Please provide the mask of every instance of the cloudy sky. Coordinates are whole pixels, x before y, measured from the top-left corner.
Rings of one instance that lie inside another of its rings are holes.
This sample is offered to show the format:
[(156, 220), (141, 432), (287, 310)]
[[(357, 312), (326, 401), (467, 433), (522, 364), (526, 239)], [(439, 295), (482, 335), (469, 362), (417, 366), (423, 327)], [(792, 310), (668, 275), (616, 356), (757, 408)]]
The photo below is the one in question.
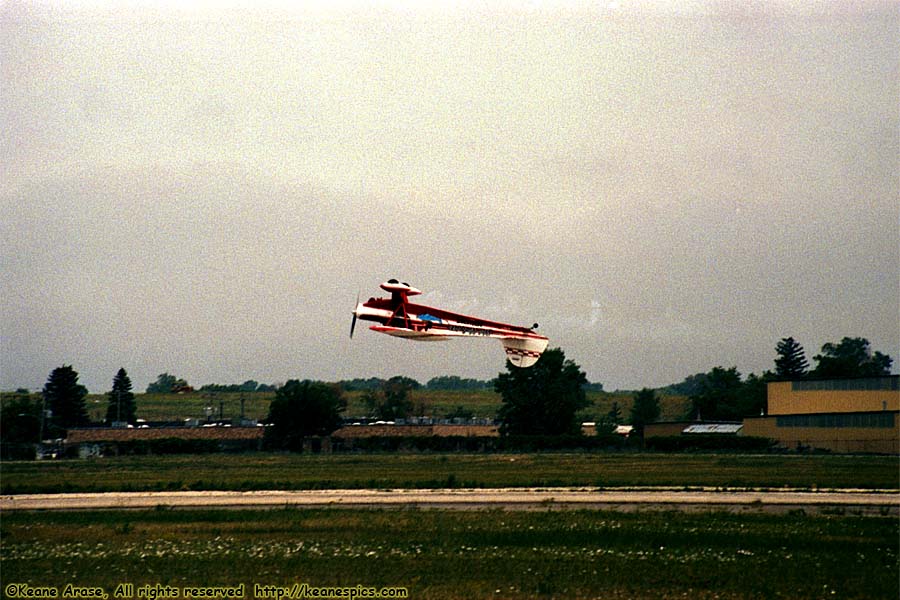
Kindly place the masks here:
[(195, 384), (409, 375), (423, 382), (440, 374), (489, 379), (505, 368), (501, 345), (489, 339), (417, 344), (361, 330), (347, 339), (354, 300), (379, 294), (378, 283), (394, 276), (426, 291), (422, 302), (495, 320), (532, 324), (608, 390), (665, 385), (719, 365), (757, 373), (773, 368), (777, 340), (793, 335), (811, 360), (824, 343), (858, 335), (900, 360), (900, 43), (900, 6), (893, 2), (617, 2), (385, 3), (261, 4), (253, 10), (228, 2), (63, 2), (0, 1), (0, 288), (0, 389), (41, 388), (52, 368), (71, 363), (91, 392), (107, 391), (118, 367), (125, 367), (139, 391), (164, 371)]

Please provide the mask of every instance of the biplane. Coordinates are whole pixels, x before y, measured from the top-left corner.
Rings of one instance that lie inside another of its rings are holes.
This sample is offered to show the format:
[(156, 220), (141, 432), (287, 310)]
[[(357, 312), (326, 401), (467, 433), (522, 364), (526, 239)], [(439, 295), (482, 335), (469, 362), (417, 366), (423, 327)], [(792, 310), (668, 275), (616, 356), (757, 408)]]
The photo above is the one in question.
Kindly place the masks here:
[(371, 298), (365, 302), (357, 302), (352, 318), (350, 336), (353, 337), (357, 319), (376, 322), (369, 328), (377, 332), (414, 341), (442, 341), (457, 337), (479, 337), (500, 339), (510, 364), (524, 368), (535, 364), (548, 345), (548, 338), (536, 333), (537, 323), (529, 327), (516, 326), (455, 313), (445, 310), (413, 303), (408, 299), (423, 292), (405, 283), (392, 279), (379, 286), (392, 295), (388, 298)]

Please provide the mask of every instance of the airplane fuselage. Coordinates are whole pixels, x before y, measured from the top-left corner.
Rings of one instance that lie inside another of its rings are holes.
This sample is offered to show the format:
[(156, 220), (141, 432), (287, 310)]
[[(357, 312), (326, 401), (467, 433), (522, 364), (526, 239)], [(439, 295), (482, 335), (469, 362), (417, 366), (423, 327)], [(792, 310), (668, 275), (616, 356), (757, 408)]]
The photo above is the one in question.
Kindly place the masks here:
[(422, 292), (410, 286), (392, 280), (380, 286), (392, 294), (390, 298), (373, 298), (358, 304), (354, 312), (355, 318), (377, 323), (370, 330), (393, 336), (418, 341), (441, 341), (456, 337), (484, 337), (500, 339), (509, 359), (515, 366), (526, 367), (533, 365), (548, 345), (548, 338), (534, 332), (532, 328), (518, 326), (482, 319), (409, 302), (408, 297)]

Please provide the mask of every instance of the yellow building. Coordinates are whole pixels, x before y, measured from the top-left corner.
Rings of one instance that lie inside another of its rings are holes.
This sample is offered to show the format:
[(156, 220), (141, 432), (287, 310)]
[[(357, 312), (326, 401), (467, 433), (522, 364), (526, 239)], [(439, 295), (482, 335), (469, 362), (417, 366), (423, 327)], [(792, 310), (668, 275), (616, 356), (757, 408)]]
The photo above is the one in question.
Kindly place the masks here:
[(789, 448), (810, 448), (844, 452), (900, 453), (900, 376), (885, 377), (771, 382), (768, 386), (768, 415), (744, 420), (743, 435), (772, 438), (780, 445)]

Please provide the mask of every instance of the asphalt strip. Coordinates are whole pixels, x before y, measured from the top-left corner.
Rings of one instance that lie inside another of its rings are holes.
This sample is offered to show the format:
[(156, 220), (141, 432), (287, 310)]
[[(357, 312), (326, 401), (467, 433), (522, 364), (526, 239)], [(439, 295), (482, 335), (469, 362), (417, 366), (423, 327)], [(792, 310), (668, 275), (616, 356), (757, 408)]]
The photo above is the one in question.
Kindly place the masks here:
[(888, 515), (900, 515), (900, 490), (715, 490), (629, 489), (625, 490), (582, 488), (504, 488), (500, 489), (437, 489), (257, 491), (187, 491), (0, 495), (0, 511), (29, 510), (93, 510), (167, 508), (276, 508), (289, 506), (300, 508), (332, 507), (359, 508), (409, 508), (470, 510), (477, 509), (532, 510), (562, 509), (651, 510), (699, 510), (785, 512), (793, 511)]

